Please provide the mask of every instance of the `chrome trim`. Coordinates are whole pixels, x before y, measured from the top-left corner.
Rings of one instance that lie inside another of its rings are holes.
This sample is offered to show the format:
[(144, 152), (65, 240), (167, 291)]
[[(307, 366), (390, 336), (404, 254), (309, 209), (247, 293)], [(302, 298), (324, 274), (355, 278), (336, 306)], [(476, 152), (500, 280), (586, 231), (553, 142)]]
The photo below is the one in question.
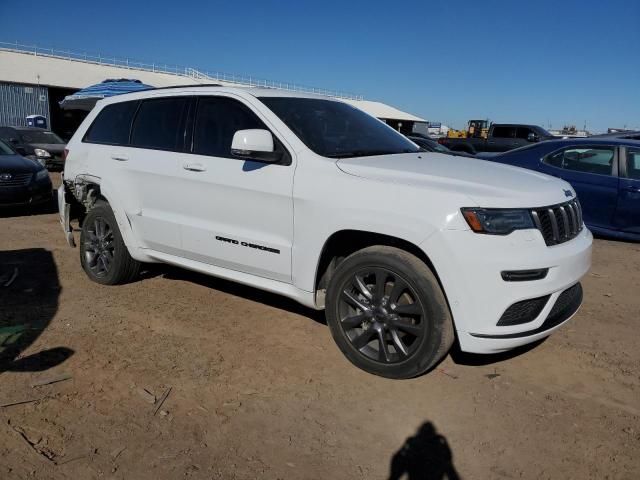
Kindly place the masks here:
[(553, 239), (555, 242), (559, 242), (560, 240), (558, 224), (558, 221), (555, 213), (552, 207), (547, 210), (548, 211), (550, 219), (553, 235)]
[[(559, 209), (562, 217), (564, 230), (564, 237), (565, 239), (571, 236), (569, 235), (574, 233), (573, 228), (573, 223), (570, 229), (568, 216), (565, 209), (565, 206), (560, 206)], [(566, 207), (570, 208), (570, 204)]]

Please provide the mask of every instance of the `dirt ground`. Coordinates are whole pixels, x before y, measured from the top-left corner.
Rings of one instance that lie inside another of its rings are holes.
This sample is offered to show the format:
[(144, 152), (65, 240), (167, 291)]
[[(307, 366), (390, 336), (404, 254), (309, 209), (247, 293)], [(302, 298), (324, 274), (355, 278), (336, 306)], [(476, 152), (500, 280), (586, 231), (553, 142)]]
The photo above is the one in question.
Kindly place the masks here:
[[(152, 267), (134, 284), (109, 288), (89, 282), (79, 266), (78, 250), (67, 247), (54, 212), (22, 216), (0, 213), (0, 268), (6, 275), (0, 286), (0, 378), (0, 479), (218, 479), (250, 478), (291, 479), (425, 478), (640, 479), (640, 351), (638, 341), (640, 302), (640, 244), (600, 240), (595, 243), (593, 269), (584, 280), (585, 302), (575, 319), (544, 342), (509, 355), (485, 357), (454, 353), (429, 374), (409, 381), (390, 381), (358, 371), (336, 349), (322, 315), (276, 296), (212, 278), (164, 266)], [(10, 281), (15, 267), (19, 274), (8, 287), (1, 286)], [(69, 377), (54, 384), (35, 385)]]

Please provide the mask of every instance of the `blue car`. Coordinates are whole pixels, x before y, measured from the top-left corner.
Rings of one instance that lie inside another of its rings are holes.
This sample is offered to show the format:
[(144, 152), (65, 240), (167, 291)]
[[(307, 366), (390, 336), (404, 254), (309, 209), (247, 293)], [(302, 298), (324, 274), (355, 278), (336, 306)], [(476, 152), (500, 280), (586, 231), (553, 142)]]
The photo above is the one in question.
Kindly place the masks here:
[(636, 241), (640, 241), (640, 141), (616, 138), (574, 138), (548, 141), (538, 143), (497, 155), (477, 155), (483, 159), (534, 170), (564, 179), (574, 187), (582, 206), (584, 222), (595, 235)]

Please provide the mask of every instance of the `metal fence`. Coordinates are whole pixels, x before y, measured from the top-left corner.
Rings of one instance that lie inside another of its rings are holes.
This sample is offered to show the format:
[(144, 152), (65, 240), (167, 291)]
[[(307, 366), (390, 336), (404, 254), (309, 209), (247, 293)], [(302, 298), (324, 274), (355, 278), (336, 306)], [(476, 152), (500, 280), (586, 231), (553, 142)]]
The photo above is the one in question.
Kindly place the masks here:
[(262, 79), (247, 75), (242, 75), (216, 71), (206, 71), (188, 67), (163, 63), (151, 63), (105, 55), (42, 47), (34, 45), (27, 45), (16, 42), (0, 42), (0, 50), (29, 54), (36, 56), (42, 56), (129, 69), (183, 76), (195, 79), (216, 82), (222, 82), (246, 86), (266, 87), (347, 99), (362, 100), (363, 96), (345, 92), (302, 85), (294, 83)]
[(49, 101), (47, 88), (38, 86), (0, 83), (0, 125), (7, 125), (26, 126), (26, 116), (34, 114), (42, 115), (49, 118)]

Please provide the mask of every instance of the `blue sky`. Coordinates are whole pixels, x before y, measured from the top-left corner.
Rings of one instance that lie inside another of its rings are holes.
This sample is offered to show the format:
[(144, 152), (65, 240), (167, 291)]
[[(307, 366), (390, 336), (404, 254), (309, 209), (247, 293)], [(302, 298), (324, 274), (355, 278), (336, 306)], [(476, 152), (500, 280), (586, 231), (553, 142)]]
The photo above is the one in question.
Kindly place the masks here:
[(596, 131), (625, 125), (640, 128), (640, 0), (530, 1), (446, 1), (432, 2), (346, 1), (189, 1), (119, 2), (0, 0), (0, 39), (161, 62), (172, 63), (359, 93), (370, 99), (381, 100), (425, 118), (462, 127), (469, 118), (488, 118), (499, 122), (516, 121), (558, 127), (568, 123)]

